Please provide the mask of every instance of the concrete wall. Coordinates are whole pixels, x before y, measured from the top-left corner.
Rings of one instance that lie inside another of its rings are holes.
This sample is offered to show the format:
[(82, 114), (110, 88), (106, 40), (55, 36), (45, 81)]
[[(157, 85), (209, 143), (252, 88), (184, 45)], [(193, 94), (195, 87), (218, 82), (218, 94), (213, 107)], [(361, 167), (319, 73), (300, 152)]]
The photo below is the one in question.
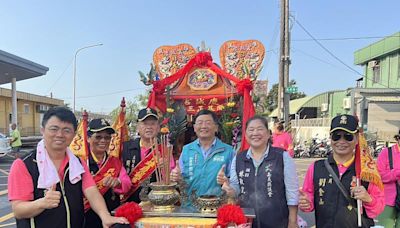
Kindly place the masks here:
[(400, 103), (372, 103), (370, 102), (368, 106), (368, 132), (377, 132), (378, 138), (382, 140), (389, 141), (393, 140), (393, 136), (397, 133), (400, 127)]
[(292, 127), (292, 133), (293, 141), (296, 143), (305, 142), (303, 141), (308, 141), (313, 138), (315, 137), (320, 139), (329, 138), (329, 127)]

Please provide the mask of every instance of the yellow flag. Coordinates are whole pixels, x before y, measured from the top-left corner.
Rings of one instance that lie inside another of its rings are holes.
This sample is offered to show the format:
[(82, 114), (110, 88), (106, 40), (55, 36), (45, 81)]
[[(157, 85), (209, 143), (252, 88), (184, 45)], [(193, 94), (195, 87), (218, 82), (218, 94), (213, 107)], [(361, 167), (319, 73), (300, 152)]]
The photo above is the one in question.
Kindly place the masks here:
[(120, 106), (121, 108), (118, 117), (112, 126), (115, 131), (115, 133), (112, 137), (110, 144), (109, 151), (110, 156), (119, 157), (121, 157), (122, 149), (122, 143), (129, 140), (129, 136), (128, 127), (126, 123), (125, 112), (125, 99), (123, 98)]
[[(376, 163), (372, 157), (366, 140), (364, 135), (362, 131), (359, 134), (359, 139), (358, 144), (356, 149), (356, 159), (358, 155), (362, 159), (359, 159), (360, 163), (361, 164), (357, 165), (357, 160), (356, 163), (356, 171), (358, 166), (360, 166), (360, 176), (361, 180), (373, 183), (378, 186), (382, 191), (383, 189), (383, 184), (379, 173), (377, 167)], [(357, 154), (358, 152), (360, 155)]]
[(86, 161), (88, 159), (88, 155), (89, 149), (88, 151), (87, 135), (88, 115), (86, 111), (83, 112), (83, 117), (81, 121), (78, 126), (77, 132), (74, 138), (69, 147), (74, 154)]

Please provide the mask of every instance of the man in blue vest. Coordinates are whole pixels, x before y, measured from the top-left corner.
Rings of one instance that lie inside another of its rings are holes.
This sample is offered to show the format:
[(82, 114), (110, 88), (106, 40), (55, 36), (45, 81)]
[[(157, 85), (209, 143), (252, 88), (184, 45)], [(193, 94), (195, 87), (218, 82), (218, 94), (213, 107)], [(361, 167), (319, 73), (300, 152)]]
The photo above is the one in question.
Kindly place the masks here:
[[(232, 146), (226, 144), (216, 137), (216, 134), (218, 130), (218, 120), (216, 115), (214, 112), (207, 110), (201, 110), (196, 114), (194, 121), (194, 130), (198, 139), (184, 146), (180, 157), (176, 167), (171, 171), (171, 181), (179, 181), (182, 177), (187, 186), (186, 193), (191, 195), (193, 190), (195, 190), (197, 196), (208, 195), (221, 195), (221, 185), (217, 183), (217, 174), (222, 168), (227, 176), (229, 176), (229, 168), (234, 156), (234, 152)], [(189, 206), (193, 203), (189, 200), (188, 202), (181, 202), (183, 206)]]

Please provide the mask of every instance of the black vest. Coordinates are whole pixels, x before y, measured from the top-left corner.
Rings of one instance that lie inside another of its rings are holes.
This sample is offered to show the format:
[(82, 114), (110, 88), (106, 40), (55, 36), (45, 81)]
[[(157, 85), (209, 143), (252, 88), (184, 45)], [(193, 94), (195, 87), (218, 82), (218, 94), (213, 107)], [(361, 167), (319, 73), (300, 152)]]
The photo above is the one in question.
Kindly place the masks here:
[(253, 227), (264, 228), (280, 228), (287, 227), (289, 212), (287, 204), (284, 179), (284, 173), (283, 150), (281, 149), (270, 146), (268, 155), (261, 163), (257, 170), (254, 166), (252, 159), (246, 157), (247, 151), (244, 151), (238, 154), (236, 160), (236, 172), (238, 177), (240, 188), (239, 198), (241, 207), (250, 208), (254, 208), (256, 214), (256, 218), (253, 222)]
[[(136, 138), (123, 143), (122, 158), (123, 165), (125, 168), (128, 175), (130, 175), (135, 166), (142, 160), (141, 156), (140, 139), (141, 138)], [(142, 188), (143, 187), (139, 187), (127, 200), (127, 202), (129, 202), (134, 201), (132, 202), (140, 203), (141, 201), (139, 197), (139, 194)], [(156, 180), (154, 173), (151, 176), (150, 182), (155, 182)]]
[[(349, 204), (348, 200), (344, 196), (339, 189), (330, 175), (324, 164), (324, 160), (315, 161), (314, 168), (314, 175), (313, 179), (314, 189), (314, 203), (316, 223), (316, 227), (333, 228), (345, 228), (341, 220), (336, 215), (340, 212), (346, 211), (351, 212), (346, 208)], [(343, 174), (340, 179), (341, 182), (350, 196), (350, 188), (353, 177), (355, 177), (355, 162), (353, 162)], [(329, 163), (336, 174), (339, 178), (339, 173), (337, 165), (331, 154), (328, 158)], [(362, 216), (365, 216), (364, 221), (373, 226), (374, 224), (373, 220), (367, 217), (365, 209), (364, 210)], [(362, 182), (363, 187), (368, 190), (368, 182)], [(357, 205), (357, 201), (353, 199), (353, 205)], [(357, 216), (355, 212), (348, 216)]]
[[(79, 228), (83, 226), (84, 216), (83, 217), (84, 210), (83, 203), (82, 180), (72, 185), (69, 180), (69, 166), (67, 165), (65, 169), (64, 184), (65, 195), (64, 195), (59, 182), (57, 185), (56, 190), (61, 192), (62, 194), (59, 206), (57, 208), (45, 210), (34, 218), (35, 228), (47, 228), (51, 227), (58, 228), (63, 228), (67, 227), (67, 212), (66, 203), (64, 200), (64, 196), (67, 200), (69, 209), (71, 228)], [(44, 193), (45, 189), (41, 189), (37, 188), (39, 173), (36, 160), (36, 151), (33, 151), (24, 158), (23, 160), (32, 178), (34, 191), (34, 200), (44, 197)], [(30, 227), (30, 219), (16, 219), (17, 227), (20, 228)]]
[[(103, 196), (104, 200), (105, 200), (108, 211), (112, 211), (119, 206), (120, 206), (120, 198), (119, 194), (113, 192), (112, 188), (110, 188)], [(85, 214), (85, 227), (88, 228), (92, 227), (94, 228), (98, 227), (102, 227), (102, 222), (99, 216), (91, 209), (89, 209)], [(90, 154), (89, 159), (89, 169), (92, 175), (96, 174), (99, 170), (99, 169), (98, 165), (96, 161), (95, 162), (93, 158)], [(105, 160), (107, 160), (108, 156), (107, 152)]]

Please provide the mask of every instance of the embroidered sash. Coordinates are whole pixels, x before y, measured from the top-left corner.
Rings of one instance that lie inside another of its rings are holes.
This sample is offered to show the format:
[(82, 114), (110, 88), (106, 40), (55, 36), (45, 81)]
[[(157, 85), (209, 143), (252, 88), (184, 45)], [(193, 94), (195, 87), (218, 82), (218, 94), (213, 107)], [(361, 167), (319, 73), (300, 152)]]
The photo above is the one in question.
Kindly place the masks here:
[(148, 177), (150, 177), (156, 168), (156, 159), (153, 152), (150, 152), (148, 155), (137, 164), (129, 175), (130, 179), (131, 179), (132, 185), (131, 189), (126, 193), (122, 195), (121, 196), (121, 202), (125, 202), (141, 185)]
[[(94, 180), (98, 189), (102, 196), (103, 195), (111, 188), (108, 186), (104, 186), (102, 180), (106, 177), (110, 176), (116, 179), (119, 175), (122, 167), (122, 163), (121, 162), (118, 158), (110, 156), (109, 155), (107, 159), (102, 166), (98, 171), (93, 177)], [(90, 209), (90, 205), (87, 199), (85, 197), (84, 200), (84, 204), (85, 212)]]

